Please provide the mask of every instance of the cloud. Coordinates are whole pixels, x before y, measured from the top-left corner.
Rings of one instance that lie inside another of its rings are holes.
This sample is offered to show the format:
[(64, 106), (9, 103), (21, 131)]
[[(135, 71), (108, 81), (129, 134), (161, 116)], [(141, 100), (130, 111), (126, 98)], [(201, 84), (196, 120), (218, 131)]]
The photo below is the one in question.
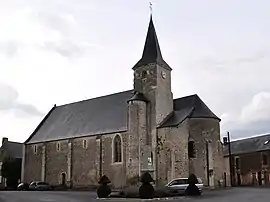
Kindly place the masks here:
[(222, 121), (221, 124), (221, 128), (225, 131), (225, 130), (230, 131), (234, 139), (252, 136), (261, 134), (270, 133), (270, 129), (269, 125), (270, 121), (270, 92), (261, 92), (254, 95), (251, 100), (238, 111), (238, 113), (224, 113), (221, 117)]
[(47, 41), (42, 44), (44, 45), (39, 46), (41, 49), (49, 51), (53, 51), (64, 57), (70, 58), (79, 57), (83, 55), (89, 48), (93, 48), (95, 49), (100, 48), (102, 47), (94, 44), (90, 44), (82, 42), (75, 42), (71, 40), (65, 40), (66, 39), (56, 42)]
[(0, 109), (8, 109), (12, 108), (15, 101), (17, 100), (18, 96), (18, 92), (12, 87), (6, 84), (2, 83), (0, 83)]
[(60, 32), (64, 35), (68, 34), (74, 30), (76, 25), (76, 22), (72, 14), (68, 13), (61, 13), (59, 14), (48, 11), (47, 12), (40, 10), (39, 11), (35, 13), (36, 20), (46, 26), (50, 29), (53, 29)]
[(5, 42), (1, 41), (3, 42), (0, 41), (0, 55), (1, 53), (3, 54), (7, 56), (7, 57), (11, 57), (15, 56), (18, 51), (19, 47), (19, 43), (15, 41), (9, 40), (11, 41), (3, 41)]
[(11, 86), (0, 82), (0, 111), (12, 111), (20, 116), (21, 114), (22, 113), (26, 115), (35, 116), (41, 116), (45, 113), (43, 113), (40, 111), (34, 106), (30, 104), (21, 103), (18, 99), (19, 95), (16, 89), (15, 89)]
[(254, 95), (251, 101), (248, 105), (244, 106), (241, 112), (240, 119), (240, 120), (243, 124), (247, 124), (254, 123), (262, 121), (270, 121), (270, 92), (261, 92), (255, 95)]
[(43, 47), (42, 45), (42, 48), (46, 50), (58, 52), (57, 53), (64, 57), (72, 57), (77, 56), (82, 54), (83, 49), (76, 44), (75, 44), (70, 41), (62, 41), (64, 42), (57, 43), (49, 42), (45, 42)]

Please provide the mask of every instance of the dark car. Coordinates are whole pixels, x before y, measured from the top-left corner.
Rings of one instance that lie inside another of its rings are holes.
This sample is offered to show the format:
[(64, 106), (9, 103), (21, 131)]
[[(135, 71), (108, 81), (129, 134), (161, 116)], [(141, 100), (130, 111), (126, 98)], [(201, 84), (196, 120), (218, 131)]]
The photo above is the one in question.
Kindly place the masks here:
[(21, 183), (17, 186), (17, 190), (22, 191), (28, 190), (29, 188), (29, 184), (27, 183)]
[(38, 181), (33, 181), (29, 186), (29, 190), (45, 191), (52, 190), (51, 186), (47, 183), (46, 182)]

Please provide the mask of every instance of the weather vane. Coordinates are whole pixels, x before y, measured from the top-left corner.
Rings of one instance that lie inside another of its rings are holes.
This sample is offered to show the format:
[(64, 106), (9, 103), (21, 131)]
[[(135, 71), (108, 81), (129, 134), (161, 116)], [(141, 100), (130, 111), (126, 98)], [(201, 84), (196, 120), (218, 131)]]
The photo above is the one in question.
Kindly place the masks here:
[(153, 3), (149, 2), (150, 11), (151, 15), (153, 11), (152, 10), (152, 4)]

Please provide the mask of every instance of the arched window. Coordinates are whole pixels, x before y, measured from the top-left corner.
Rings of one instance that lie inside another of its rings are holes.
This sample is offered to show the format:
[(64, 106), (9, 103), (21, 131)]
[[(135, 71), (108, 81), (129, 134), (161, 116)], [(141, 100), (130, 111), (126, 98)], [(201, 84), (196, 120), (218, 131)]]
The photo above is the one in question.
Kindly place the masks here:
[(37, 145), (34, 145), (34, 152), (36, 155), (37, 151)]
[(61, 147), (60, 142), (57, 142), (56, 146), (56, 150), (59, 151), (60, 151)]
[(122, 162), (122, 144), (121, 137), (118, 135), (117, 134), (114, 138), (113, 143), (113, 161), (116, 162)]
[(87, 148), (87, 140), (85, 138), (83, 141), (83, 148)]
[(194, 141), (189, 141), (188, 144), (188, 157), (191, 158), (195, 158), (195, 146)]

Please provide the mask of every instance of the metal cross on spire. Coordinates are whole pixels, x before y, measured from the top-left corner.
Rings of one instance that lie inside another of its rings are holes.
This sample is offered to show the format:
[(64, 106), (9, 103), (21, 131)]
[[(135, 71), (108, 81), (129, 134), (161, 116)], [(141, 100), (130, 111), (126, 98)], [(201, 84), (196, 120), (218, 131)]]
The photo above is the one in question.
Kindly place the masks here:
[(151, 16), (153, 11), (152, 10), (152, 3), (150, 2), (149, 1), (150, 12)]

